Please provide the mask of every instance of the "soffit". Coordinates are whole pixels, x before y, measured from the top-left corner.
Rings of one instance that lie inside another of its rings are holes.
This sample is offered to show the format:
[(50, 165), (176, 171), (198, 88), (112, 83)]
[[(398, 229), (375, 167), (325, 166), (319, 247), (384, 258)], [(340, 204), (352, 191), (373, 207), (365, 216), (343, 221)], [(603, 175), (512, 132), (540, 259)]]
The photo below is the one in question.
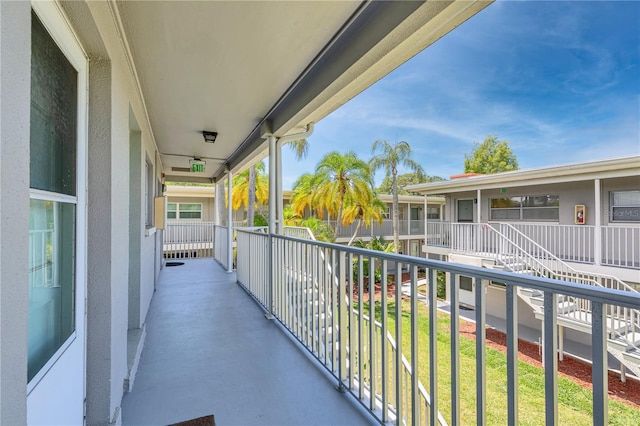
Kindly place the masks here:
[[(134, 1), (118, 3), (122, 21), (143, 92), (151, 123), (165, 170), (169, 173), (172, 167), (189, 167), (189, 156), (203, 157), (207, 163), (205, 174), (212, 174), (215, 166), (227, 159), (308, 64), (360, 4), (356, 2), (214, 2)], [(205, 146), (201, 130), (218, 131), (218, 138), (215, 144)]]
[[(343, 1), (237, 1), (118, 1), (117, 8), (125, 40), (141, 88), (153, 133), (168, 180), (207, 181), (221, 177), (226, 167), (235, 172), (264, 152), (266, 144), (260, 136), (260, 123), (268, 121), (277, 136), (299, 131), (310, 121), (318, 121), (490, 3), (486, 1), (375, 2)], [(206, 160), (204, 173), (172, 170), (189, 169), (189, 159), (195, 157)], [(213, 144), (204, 144), (202, 130), (218, 131), (218, 140)]]

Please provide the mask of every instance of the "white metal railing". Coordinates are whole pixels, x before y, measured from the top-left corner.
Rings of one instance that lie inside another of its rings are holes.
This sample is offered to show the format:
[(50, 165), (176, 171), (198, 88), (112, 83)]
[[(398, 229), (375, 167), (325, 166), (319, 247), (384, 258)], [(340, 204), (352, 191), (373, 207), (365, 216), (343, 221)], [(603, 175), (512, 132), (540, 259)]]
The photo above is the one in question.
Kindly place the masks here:
[[(578, 271), (565, 263), (510, 224), (497, 223), (493, 224), (454, 224), (455, 234), (472, 234), (470, 246), (459, 244), (453, 250), (462, 253), (480, 253), (484, 256), (493, 258), (511, 272), (545, 277), (580, 284), (610, 289), (635, 294), (640, 294), (633, 288), (615, 277), (602, 274)], [(621, 308), (609, 305), (605, 310), (610, 323), (608, 330), (610, 336), (626, 341), (625, 336), (630, 333), (640, 333), (640, 310)], [(590, 325), (592, 320), (592, 301), (565, 295), (565, 303), (557, 305), (558, 315), (574, 324)], [(627, 345), (637, 349), (635, 339), (631, 339)], [(622, 354), (611, 351), (614, 355), (622, 359)]]
[[(596, 248), (595, 227), (586, 225), (567, 225), (532, 223), (508, 223), (549, 252), (553, 253), (556, 257), (565, 261), (581, 263), (596, 263)], [(640, 269), (640, 226), (602, 226), (601, 230), (600, 247), (601, 256), (600, 263), (604, 265)], [(451, 227), (458, 225), (447, 222), (427, 222), (427, 245), (439, 247), (447, 247), (468, 244), (468, 242), (457, 241), (456, 238), (469, 238), (475, 235), (469, 232), (451, 235)]]
[[(604, 305), (629, 310), (640, 309), (640, 294), (577, 284), (545, 277), (537, 277), (374, 251), (283, 236), (257, 234), (238, 238), (238, 280), (335, 378), (339, 387), (349, 392), (382, 423), (415, 424), (460, 423), (460, 395), (459, 286), (450, 286), (451, 315), (449, 319), (450, 340), (446, 368), (438, 367), (438, 338), (433, 326), (426, 341), (418, 341), (418, 271), (426, 271), (428, 282), (429, 318), (437, 319), (436, 273), (443, 270), (453, 283), (459, 275), (472, 277), (478, 286), (484, 280), (505, 283), (507, 326), (507, 385), (504, 391), (509, 424), (517, 424), (518, 414), (518, 348), (517, 290), (522, 287), (540, 291), (544, 296), (544, 318), (543, 349), (545, 360), (545, 423), (557, 425), (558, 405), (557, 342), (558, 296), (565, 295), (590, 301), (593, 321), (589, 325), (592, 337), (593, 417), (594, 424), (608, 423), (607, 365), (606, 348), (610, 310)], [(475, 319), (477, 324), (475, 372), (465, 368), (464, 375), (474, 374), (476, 383), (476, 424), (486, 424), (487, 402), (485, 356), (485, 291), (475, 291)], [(368, 263), (368, 276), (379, 275), (380, 296), (376, 304), (371, 305), (369, 315), (379, 320), (372, 322), (367, 320), (362, 309), (354, 311), (354, 290), (361, 302), (365, 293), (373, 300), (375, 296), (374, 285), (365, 290), (365, 259)], [(403, 307), (402, 285), (396, 286), (394, 296), (387, 297), (388, 282), (394, 280), (396, 271), (407, 270), (411, 296), (402, 309), (389, 309), (389, 302)], [(438, 392), (438, 379), (446, 374), (451, 384), (451, 393)], [(419, 347), (429, 349), (429, 366), (418, 365)], [(424, 392), (429, 397), (421, 400), (421, 367), (429, 371)], [(441, 421), (438, 406), (450, 405), (450, 412)], [(395, 350), (381, 337), (390, 334), (395, 340)], [(256, 262), (255, 257), (262, 259), (269, 252), (264, 262)], [(408, 359), (408, 369), (403, 362)]]
[(55, 233), (53, 229), (45, 229), (41, 230), (29, 230), (29, 282), (30, 288), (39, 287), (50, 287), (56, 285), (57, 281), (56, 276), (56, 265), (53, 260), (55, 255)]
[[(371, 221), (368, 225), (362, 224), (356, 235), (357, 238), (377, 237), (381, 236), (387, 238), (393, 237), (393, 223), (392, 219), (383, 219), (382, 223), (375, 221)], [(414, 220), (400, 219), (398, 224), (399, 236), (414, 235), (419, 238), (422, 238), (424, 234), (424, 220)], [(336, 229), (336, 221), (330, 220), (328, 225), (337, 230), (335, 234), (336, 238), (348, 238), (352, 237), (356, 230), (357, 226), (357, 220), (346, 226), (339, 224)]]
[(602, 234), (601, 240), (602, 254), (602, 264), (606, 265), (627, 267), (640, 269), (640, 226), (606, 226), (601, 228)]
[(559, 258), (566, 261), (576, 262), (593, 263), (595, 258), (595, 240), (594, 236), (595, 232), (595, 227), (586, 225), (570, 225), (548, 224), (522, 223), (513, 223), (508, 225), (510, 225), (534, 241), (539, 245)]
[(168, 222), (165, 227), (163, 234), (163, 253), (165, 258), (192, 258), (213, 257), (214, 249), (214, 226), (213, 222)]
[(299, 238), (315, 240), (315, 236), (314, 235), (309, 228), (305, 227), (284, 226), (283, 231), (284, 235)]
[(228, 263), (228, 227), (218, 225), (214, 225), (214, 259), (218, 261), (222, 265), (226, 266)]
[(443, 247), (450, 247), (451, 239), (451, 223), (447, 221), (427, 221), (427, 229), (425, 245), (426, 244), (430, 246)]

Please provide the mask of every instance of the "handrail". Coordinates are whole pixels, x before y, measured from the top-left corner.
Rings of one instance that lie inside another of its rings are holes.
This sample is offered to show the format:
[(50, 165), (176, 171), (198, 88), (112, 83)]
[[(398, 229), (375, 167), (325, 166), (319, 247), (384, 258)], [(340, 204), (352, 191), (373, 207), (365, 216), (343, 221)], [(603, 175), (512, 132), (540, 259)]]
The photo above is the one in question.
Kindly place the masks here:
[[(428, 405), (431, 406), (431, 402), (430, 397), (421, 381), (418, 379), (418, 387), (421, 399)], [(392, 349), (392, 354), (391, 358), (394, 359), (397, 348), (396, 342), (391, 332), (387, 331), (387, 340)], [(411, 367), (409, 362), (403, 353), (402, 356), (401, 354), (402, 363), (405, 373), (410, 377), (412, 376)], [(448, 424), (440, 412), (438, 412), (438, 423), (445, 426)], [(378, 321), (374, 321), (374, 326), (381, 332), (378, 334), (382, 334), (382, 324)], [(363, 315), (364, 323), (366, 324), (370, 322), (370, 317), (366, 315)], [(402, 422), (406, 424), (408, 419), (403, 418)], [(353, 313), (357, 314), (359, 312), (354, 309)]]

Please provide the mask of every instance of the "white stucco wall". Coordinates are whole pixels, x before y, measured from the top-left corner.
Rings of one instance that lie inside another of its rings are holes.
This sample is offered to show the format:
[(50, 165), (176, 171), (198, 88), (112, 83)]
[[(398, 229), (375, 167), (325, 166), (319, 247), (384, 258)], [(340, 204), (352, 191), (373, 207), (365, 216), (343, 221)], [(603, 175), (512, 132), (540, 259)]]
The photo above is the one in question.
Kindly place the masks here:
[[(87, 424), (103, 424), (121, 421), (119, 408), (123, 395), (123, 383), (127, 374), (127, 332), (129, 328), (129, 264), (131, 256), (138, 256), (141, 265), (139, 298), (132, 303), (140, 304), (140, 324), (144, 323), (154, 283), (155, 244), (146, 244), (146, 238), (144, 223), (138, 227), (141, 244), (136, 252), (130, 253), (130, 171), (130, 111), (138, 118), (142, 143), (139, 149), (148, 155), (155, 170), (160, 172), (161, 166), (156, 163), (156, 150), (137, 87), (133, 78), (109, 5), (105, 2), (70, 3), (64, 5), (73, 27), (78, 31), (78, 38), (90, 57), (89, 130), (89, 217), (88, 238), (89, 244), (88, 273)], [(144, 221), (144, 207), (136, 206), (136, 211), (140, 212), (140, 220)], [(139, 181), (145, 182), (142, 173)]]
[(0, 360), (0, 424), (27, 424), (26, 404), (28, 274), (29, 160), (30, 81), (30, 28), (31, 24), (30, 6), (28, 2), (4, 2), (0, 3), (0, 239)]

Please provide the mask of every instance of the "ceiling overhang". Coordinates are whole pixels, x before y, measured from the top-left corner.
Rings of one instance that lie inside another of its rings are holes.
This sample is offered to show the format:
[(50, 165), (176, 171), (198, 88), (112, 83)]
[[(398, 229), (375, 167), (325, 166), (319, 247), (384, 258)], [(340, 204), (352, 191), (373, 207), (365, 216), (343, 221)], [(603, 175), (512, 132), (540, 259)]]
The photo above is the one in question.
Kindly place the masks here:
[[(138, 76), (167, 180), (210, 182), (222, 178), (227, 170), (237, 171), (265, 155), (266, 145), (260, 130), (263, 123), (268, 122), (275, 136), (300, 132), (310, 122), (317, 122), (488, 5), (490, 1), (426, 1), (304, 2), (122, 2), (117, 4), (134, 69)], [(196, 157), (206, 162), (204, 173), (194, 173), (189, 170), (189, 161)], [(215, 131), (219, 136), (214, 144), (206, 144), (201, 131)]]

